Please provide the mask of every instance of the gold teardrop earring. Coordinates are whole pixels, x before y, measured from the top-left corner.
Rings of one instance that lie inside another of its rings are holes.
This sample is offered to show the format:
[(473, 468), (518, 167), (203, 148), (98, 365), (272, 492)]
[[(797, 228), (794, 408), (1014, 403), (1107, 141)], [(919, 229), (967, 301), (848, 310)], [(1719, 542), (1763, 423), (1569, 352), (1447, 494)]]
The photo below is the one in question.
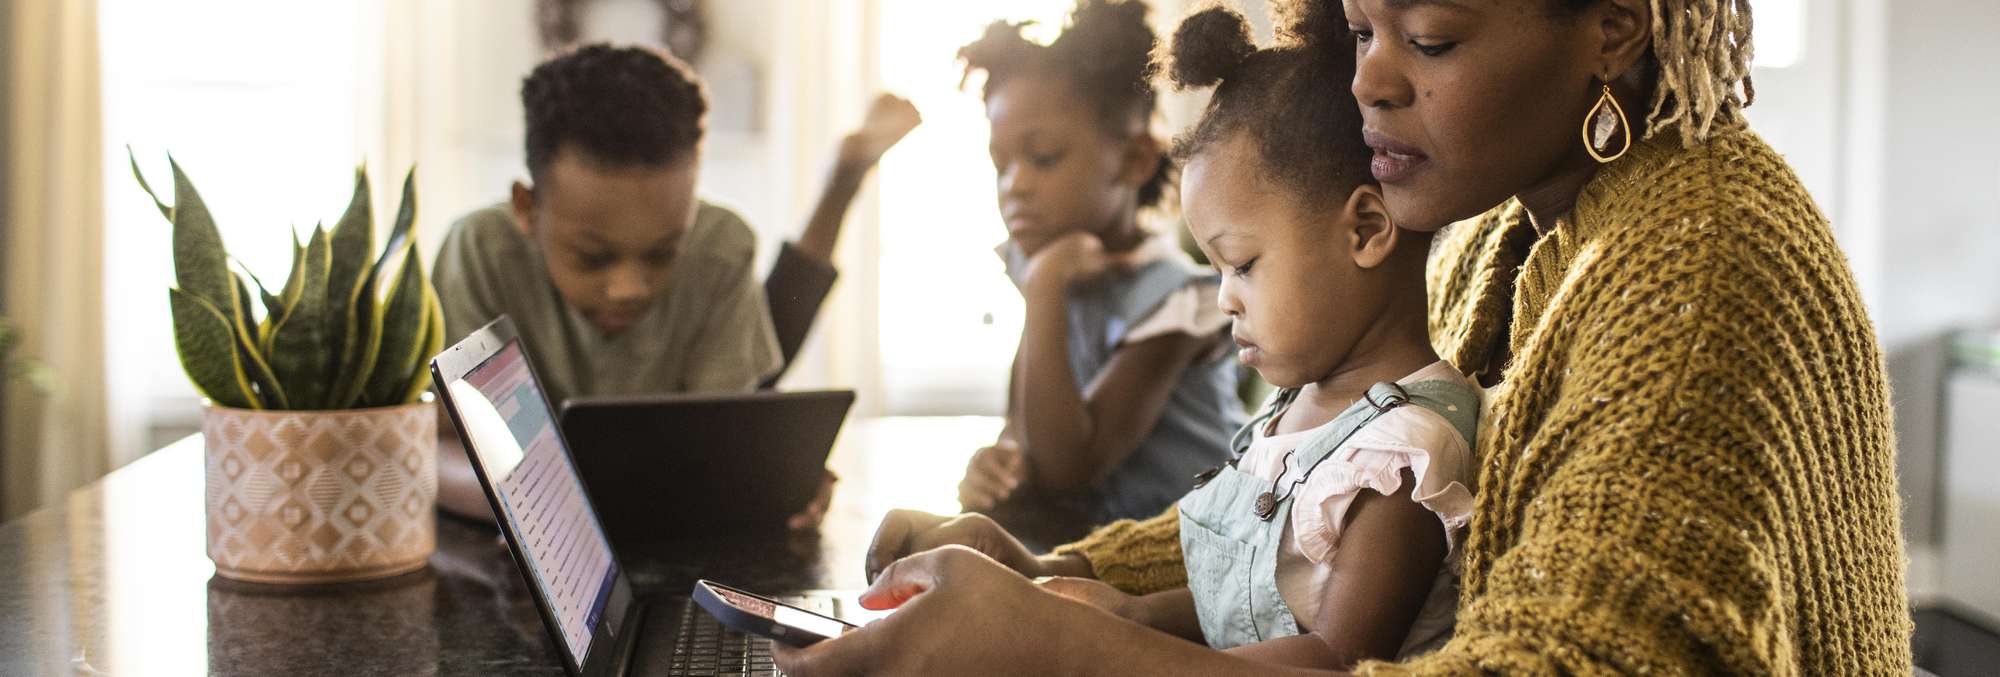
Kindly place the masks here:
[[(1582, 139), (1590, 155), (1600, 163), (1610, 163), (1620, 158), (1629, 151), (1632, 141), (1629, 121), (1624, 110), (1613, 95), (1606, 77), (1601, 97), (1586, 116), (1582, 130)], [(1606, 149), (1615, 131), (1622, 141), (1615, 153), (1606, 154)]]

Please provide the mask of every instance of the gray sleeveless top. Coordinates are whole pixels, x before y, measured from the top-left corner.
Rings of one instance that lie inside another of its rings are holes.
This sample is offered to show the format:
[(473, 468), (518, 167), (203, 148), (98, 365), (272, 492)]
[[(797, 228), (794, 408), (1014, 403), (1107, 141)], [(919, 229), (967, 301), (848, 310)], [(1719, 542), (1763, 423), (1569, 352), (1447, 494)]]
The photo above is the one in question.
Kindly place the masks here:
[[(1237, 392), (1238, 381), (1233, 349), (1203, 356), (1203, 361), (1183, 369), (1157, 423), (1140, 445), (1101, 482), (1076, 499), (1075, 508), (1100, 523), (1127, 518), (1141, 519), (1157, 515), (1189, 491), (1195, 475), (1229, 460), (1228, 438), (1247, 418)], [(1079, 384), (1089, 384), (1106, 366), (1128, 330), (1144, 321), (1178, 289), (1215, 277), (1181, 259), (1172, 257), (1144, 264), (1131, 271), (1113, 272), (1071, 291), (1067, 308), (1069, 327), (1067, 344), (1072, 372)], [(1010, 243), (1001, 251), (1010, 270), (1025, 270), (1026, 258)]]

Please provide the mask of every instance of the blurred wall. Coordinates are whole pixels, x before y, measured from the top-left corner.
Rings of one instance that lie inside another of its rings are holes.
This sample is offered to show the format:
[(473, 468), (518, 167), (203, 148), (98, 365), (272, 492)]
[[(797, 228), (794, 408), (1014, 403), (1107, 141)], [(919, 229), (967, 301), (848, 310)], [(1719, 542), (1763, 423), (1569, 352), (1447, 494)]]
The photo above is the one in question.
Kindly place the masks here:
[[(9, 216), (10, 173), (12, 152), (9, 136), (12, 124), (9, 118), (11, 107), (0, 101), (0, 251), (5, 251), (9, 240)], [(0, 40), (0, 92), (11, 92), (12, 64), (12, 45), (10, 40)], [(0, 36), (12, 36), (13, 0), (0, 0)], [(0, 317), (6, 316), (5, 271), (0, 268)], [(5, 387), (0, 387), (0, 432), (5, 430)], [(0, 492), (0, 505), (5, 505), (4, 492)], [(5, 453), (0, 453), (0, 458), (6, 458)], [(4, 267), (4, 261), (0, 261), (0, 267)]]
[(1952, 328), (2000, 321), (2000, 76), (1993, 68), (2000, 60), (2000, 3), (1971, 0), (1848, 0), (1854, 4), (1855, 69), (1851, 81), (1859, 94), (1849, 117), (1871, 151), (1851, 155), (1858, 193), (1873, 193), (1857, 221), (1871, 229), (1849, 255), (1869, 260), (1856, 261), (1889, 362), (1897, 419), (1902, 487), (1907, 502), (1906, 527), (1913, 544), (1934, 545), (1937, 541), (1942, 378), (1946, 364), (1942, 338)]

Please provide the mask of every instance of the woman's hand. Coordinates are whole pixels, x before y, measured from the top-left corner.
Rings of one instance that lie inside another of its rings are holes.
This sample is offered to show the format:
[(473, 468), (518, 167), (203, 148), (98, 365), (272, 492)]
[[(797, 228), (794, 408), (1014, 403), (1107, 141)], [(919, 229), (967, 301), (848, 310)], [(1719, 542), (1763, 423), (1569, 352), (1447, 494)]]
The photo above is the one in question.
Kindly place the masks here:
[(786, 674), (802, 677), (861, 675), (998, 675), (1047, 674), (1060, 633), (1050, 631), (1053, 621), (1064, 614), (1091, 613), (1037, 587), (984, 554), (962, 546), (949, 546), (904, 558), (889, 566), (859, 600), (863, 608), (897, 611), (861, 629), (799, 650), (775, 644), (777, 664)]
[(1045, 590), (1108, 612), (1125, 619), (1144, 624), (1148, 624), (1142, 612), (1141, 598), (1125, 593), (1106, 583), (1094, 579), (1062, 576), (1037, 579), (1038, 586)]
[(907, 557), (888, 567), (860, 599), (862, 607), (897, 611), (863, 628), (802, 648), (774, 645), (777, 666), (794, 677), (985, 675), (1119, 674), (1228, 676), (1298, 674), (1278, 666), (1253, 664), (1203, 646), (1164, 635), (1038, 588), (994, 560), (966, 547), (950, 546)]
[(959, 486), (959, 498), (963, 509), (970, 511), (988, 510), (1010, 497), (1027, 480), (1028, 468), (1019, 446), (1011, 440), (1003, 439), (976, 452), (968, 464), (966, 474)]
[(980, 514), (964, 514), (950, 517), (909, 510), (893, 510), (884, 518), (868, 550), (865, 563), (868, 580), (873, 581), (894, 562), (918, 553), (949, 545), (964, 546), (994, 560), (1025, 577), (1061, 575), (1086, 577), (1092, 575), (1089, 564), (1080, 557), (1072, 555), (1036, 557), (1020, 542), (990, 518)]
[(865, 561), (867, 580), (874, 581), (895, 562), (918, 553), (949, 545), (963, 546), (982, 554), (1025, 576), (1046, 576), (1036, 558), (1026, 547), (990, 518), (980, 514), (964, 514), (950, 517), (910, 510), (893, 510), (885, 516), (870, 545)]
[(1053, 577), (1039, 580), (1038, 584), (1044, 589), (1108, 612), (1135, 623), (1206, 646), (1191, 592), (1186, 588), (1167, 590), (1141, 596), (1127, 594), (1106, 583), (1093, 579), (1069, 577)]

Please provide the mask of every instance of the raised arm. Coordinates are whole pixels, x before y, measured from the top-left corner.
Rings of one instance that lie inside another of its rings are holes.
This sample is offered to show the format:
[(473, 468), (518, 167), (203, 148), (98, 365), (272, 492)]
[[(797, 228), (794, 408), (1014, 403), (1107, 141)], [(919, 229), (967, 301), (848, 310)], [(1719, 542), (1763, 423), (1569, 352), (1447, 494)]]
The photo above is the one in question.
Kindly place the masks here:
[(800, 350), (838, 274), (832, 259), (847, 214), (869, 173), (875, 168), (882, 156), (922, 121), (917, 109), (907, 100), (885, 92), (873, 102), (862, 125), (844, 137), (816, 205), (796, 240), (784, 243), (765, 284), (773, 325), (784, 362), (779, 373), (770, 377), (763, 385), (772, 387)]

